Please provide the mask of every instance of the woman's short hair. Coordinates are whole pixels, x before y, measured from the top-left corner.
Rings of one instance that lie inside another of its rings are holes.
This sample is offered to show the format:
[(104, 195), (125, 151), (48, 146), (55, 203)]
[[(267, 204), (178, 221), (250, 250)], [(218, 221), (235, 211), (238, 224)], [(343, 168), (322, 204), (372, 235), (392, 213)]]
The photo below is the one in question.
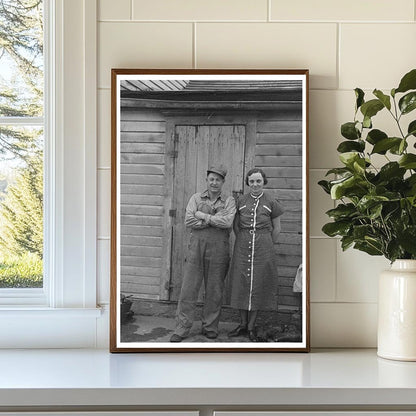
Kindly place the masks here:
[(258, 168), (254, 168), (250, 170), (249, 170), (245, 178), (245, 182), (247, 186), (249, 185), (248, 180), (249, 176), (250, 176), (256, 173), (260, 173), (262, 175), (264, 183), (265, 186), (268, 182), (265, 172), (262, 169)]

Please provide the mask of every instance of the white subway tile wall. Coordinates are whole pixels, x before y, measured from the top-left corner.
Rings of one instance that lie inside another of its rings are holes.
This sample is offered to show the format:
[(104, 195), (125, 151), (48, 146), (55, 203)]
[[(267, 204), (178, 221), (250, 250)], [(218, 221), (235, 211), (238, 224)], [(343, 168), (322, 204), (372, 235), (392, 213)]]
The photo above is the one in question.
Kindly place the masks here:
[[(311, 339), (312, 347), (376, 347), (377, 319), (377, 275), (389, 265), (385, 259), (350, 250), (342, 253), (338, 240), (326, 237), (321, 230), (322, 225), (328, 220), (324, 212), (335, 205), (317, 184), (324, 176), (327, 169), (339, 165), (336, 148), (341, 139), (339, 125), (354, 118), (354, 87), (361, 87), (369, 96), (374, 88), (387, 90), (398, 85), (399, 78), (407, 71), (416, 67), (416, 39), (415, 0), (340, 0), (336, 2), (328, 0), (291, 0), (228, 1), (212, 0), (155, 0), (151, 2), (143, 0), (98, 0), (98, 23), (98, 167), (98, 298), (103, 305), (109, 302), (110, 177), (111, 154), (110, 143), (110, 68), (271, 68), (275, 69), (306, 68), (310, 69), (310, 134), (309, 141), (310, 221)], [(393, 123), (385, 114), (375, 120), (380, 129), (391, 129)]]
[(301, 23), (199, 23), (196, 28), (196, 68), (282, 68), (286, 69), (301, 68), (310, 68), (310, 82), (312, 88), (330, 89), (337, 86), (337, 25), (330, 23), (319, 23), (315, 24)]
[(131, 8), (132, 10), (131, 0), (116, 0), (118, 1), (110, 0), (100, 0), (98, 6), (98, 19), (102, 21), (103, 20), (131, 20)]
[(413, 21), (414, 0), (396, 0), (393, 6), (391, 0), (352, 0), (348, 1), (318, 0), (311, 1), (301, 0), (271, 0), (271, 20), (292, 20), (317, 21), (335, 21), (339, 22), (348, 21)]
[(228, 1), (220, 0), (153, 0), (149, 2), (148, 0), (133, 0), (133, 20), (174, 20), (181, 21), (185, 20), (196, 21), (258, 21), (267, 21), (268, 17), (268, 0), (226, 0)]

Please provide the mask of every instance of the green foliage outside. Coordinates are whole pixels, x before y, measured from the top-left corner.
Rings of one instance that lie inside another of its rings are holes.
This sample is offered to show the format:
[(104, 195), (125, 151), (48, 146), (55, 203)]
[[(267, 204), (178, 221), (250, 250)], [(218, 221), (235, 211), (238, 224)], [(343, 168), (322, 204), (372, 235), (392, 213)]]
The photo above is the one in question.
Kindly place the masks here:
[(19, 256), (0, 256), (0, 288), (37, 288), (43, 286), (43, 264), (41, 259), (36, 254), (26, 253)]
[(0, 288), (9, 287), (42, 287), (43, 282), (42, 271), (43, 245), (43, 136), (42, 129), (30, 127), (30, 117), (43, 117), (43, 19), (42, 0), (0, 0), (0, 117), (27, 117), (28, 122), (27, 126), (0, 125), (0, 177), (2, 168), (11, 166), (14, 171), (14, 181), (8, 181), (7, 186), (0, 195)]
[[(343, 124), (341, 128), (341, 134), (346, 140), (340, 143), (337, 149), (342, 166), (329, 170), (326, 175), (335, 174), (335, 180), (323, 180), (318, 183), (338, 204), (336, 208), (329, 210), (327, 214), (333, 221), (324, 225), (322, 231), (330, 237), (340, 236), (343, 251), (351, 247), (373, 255), (382, 255), (392, 262), (398, 259), (416, 259), (416, 156), (415, 152), (416, 122), (411, 113), (416, 109), (416, 68), (402, 77), (398, 87), (386, 94), (376, 88), (373, 92), (374, 97), (366, 102), (364, 90), (355, 88), (356, 99), (354, 120)], [(380, 111), (387, 112), (394, 121), (394, 132), (385, 132), (373, 126), (373, 119)], [(384, 158), (385, 162), (382, 166), (375, 162), (376, 158)]]

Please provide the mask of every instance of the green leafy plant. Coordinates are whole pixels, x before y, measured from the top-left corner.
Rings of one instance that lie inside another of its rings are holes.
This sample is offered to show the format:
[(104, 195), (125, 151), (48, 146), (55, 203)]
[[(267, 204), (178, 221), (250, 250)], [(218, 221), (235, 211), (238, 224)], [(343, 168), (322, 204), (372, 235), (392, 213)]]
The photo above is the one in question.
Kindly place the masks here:
[[(343, 251), (351, 247), (373, 255), (382, 255), (392, 262), (398, 259), (416, 259), (416, 156), (415, 152), (416, 120), (409, 121), (407, 115), (416, 109), (416, 69), (413, 69), (402, 78), (397, 88), (393, 88), (388, 95), (377, 89), (373, 91), (374, 98), (366, 101), (364, 90), (355, 88), (356, 99), (354, 120), (343, 124), (341, 128), (341, 134), (346, 140), (341, 142), (337, 149), (342, 166), (329, 170), (326, 175), (335, 175), (335, 179), (318, 181), (319, 185), (339, 204), (325, 213), (334, 220), (324, 225), (322, 229), (325, 234), (331, 237), (340, 236)], [(382, 111), (387, 111), (394, 120), (395, 132), (391, 134), (373, 127), (373, 117)], [(385, 159), (385, 164), (380, 167), (374, 160), (379, 155)]]

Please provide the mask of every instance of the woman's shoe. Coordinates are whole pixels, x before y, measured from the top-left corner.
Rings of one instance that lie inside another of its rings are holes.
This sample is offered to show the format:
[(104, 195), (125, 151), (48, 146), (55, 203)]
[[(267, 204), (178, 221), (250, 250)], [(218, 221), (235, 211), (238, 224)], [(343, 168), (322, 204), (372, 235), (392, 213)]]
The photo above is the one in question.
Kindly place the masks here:
[(234, 337), (247, 335), (247, 327), (243, 325), (240, 325), (234, 329), (233, 330), (229, 332), (228, 336), (230, 337)]
[(259, 340), (257, 336), (256, 330), (254, 329), (252, 330), (248, 330), (248, 336), (250, 341), (254, 342), (258, 342)]

